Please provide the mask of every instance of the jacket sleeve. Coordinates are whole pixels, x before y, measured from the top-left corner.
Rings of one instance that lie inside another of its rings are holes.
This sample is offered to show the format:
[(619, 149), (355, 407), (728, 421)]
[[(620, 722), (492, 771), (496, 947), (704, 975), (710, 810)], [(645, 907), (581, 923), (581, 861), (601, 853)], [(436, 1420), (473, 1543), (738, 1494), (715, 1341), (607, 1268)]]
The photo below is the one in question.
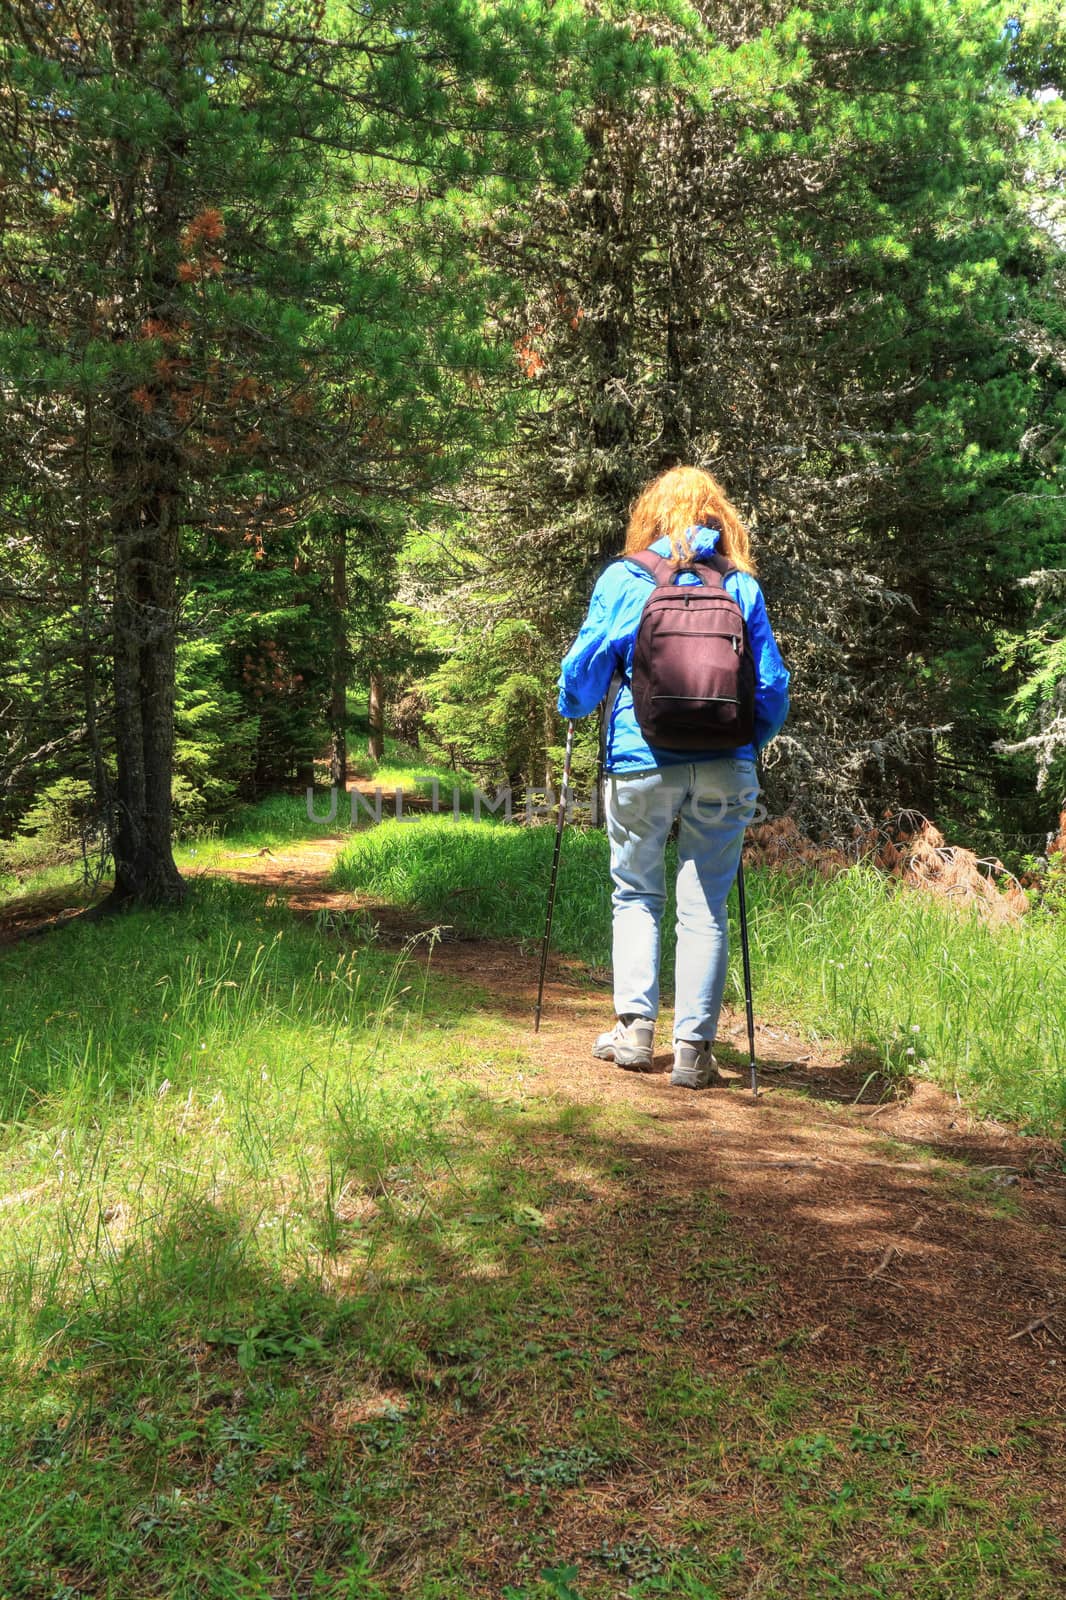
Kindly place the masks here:
[(585, 717), (594, 710), (607, 693), (614, 673), (620, 664), (618, 646), (613, 637), (615, 619), (615, 601), (619, 578), (617, 564), (613, 564), (601, 575), (594, 588), (585, 620), (575, 640), (562, 663), (559, 681), (558, 710), (560, 715), (569, 719)]
[(757, 581), (748, 574), (737, 574), (738, 599), (745, 616), (756, 670), (755, 744), (759, 752), (779, 733), (788, 715), (790, 704), (789, 691), (790, 675), (781, 657), (767, 614), (763, 594)]

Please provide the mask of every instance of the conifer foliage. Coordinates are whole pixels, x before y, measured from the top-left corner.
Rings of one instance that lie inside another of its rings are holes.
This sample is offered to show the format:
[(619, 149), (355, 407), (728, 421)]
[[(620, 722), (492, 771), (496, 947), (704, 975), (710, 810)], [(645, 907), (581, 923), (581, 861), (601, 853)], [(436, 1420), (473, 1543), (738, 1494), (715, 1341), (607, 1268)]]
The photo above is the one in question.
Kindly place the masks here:
[(1025, 762), (1035, 751), (1045, 779), (1061, 770), (1063, 503), (1062, 33), (1056, 7), (1034, 0), (1008, 15), (987, 0), (920, 0), (797, 8), (782, 0), (522, 0), (259, 0), (0, 3), (0, 831), (61, 804), (111, 844), (117, 904), (181, 898), (170, 842), (175, 818), (201, 817), (233, 794), (306, 781), (315, 754), (344, 780), (348, 673), (361, 672), (378, 702), (404, 695), (451, 756), (517, 782), (540, 782), (557, 737), (553, 677), (599, 566), (620, 548), (628, 503), (650, 475), (681, 460), (711, 467), (751, 521), (770, 606), (794, 675), (795, 714), (772, 756), (773, 800), (807, 826), (840, 835), (896, 802), (988, 823), (1032, 816)]
[(1062, 367), (1047, 335), (1059, 247), (1040, 224), (1032, 189), (1043, 145), (997, 6), (936, 0), (800, 9), (712, 4), (700, 7), (705, 31), (690, 44), (701, 65), (688, 90), (632, 108), (602, 104), (586, 119), (587, 158), (580, 183), (496, 224), (485, 245), (529, 290), (511, 322), (517, 362), (534, 391), (512, 452), (474, 487), (482, 527), (504, 508), (485, 551), (522, 563), (521, 602), (542, 610), (544, 593), (568, 594), (558, 645), (575, 629), (595, 571), (621, 548), (627, 505), (650, 476), (680, 461), (710, 466), (753, 524), (760, 567), (794, 678), (795, 714), (773, 753), (774, 799), (815, 830), (845, 832), (894, 803), (988, 815), (1015, 794), (1017, 770), (996, 770), (991, 750), (1006, 709), (996, 641), (1022, 620), (1017, 579), (1064, 538), (1060, 499), (1054, 493)]
[[(377, 0), (353, 6), (307, 0), (190, 5), (184, 0), (119, 0), (105, 7), (72, 0), (30, 8), (4, 0), (0, 148), (6, 211), (0, 260), (0, 365), (4, 416), (0, 471), (13, 614), (29, 658), (12, 678), (7, 775), (32, 772), (59, 743), (82, 752), (105, 808), (115, 856), (115, 901), (178, 899), (183, 889), (171, 855), (175, 650), (187, 553), (215, 546), (265, 551), (274, 535), (365, 502), (425, 493), (486, 435), (478, 387), (493, 358), (481, 326), (482, 283), (465, 238), (470, 194), (565, 168), (576, 148), (562, 82), (601, 57), (613, 34), (571, 6), (486, 7), (435, 0)], [(58, 669), (65, 675), (61, 728), (52, 730), (32, 691)], [(625, 72), (621, 57), (596, 70)]]

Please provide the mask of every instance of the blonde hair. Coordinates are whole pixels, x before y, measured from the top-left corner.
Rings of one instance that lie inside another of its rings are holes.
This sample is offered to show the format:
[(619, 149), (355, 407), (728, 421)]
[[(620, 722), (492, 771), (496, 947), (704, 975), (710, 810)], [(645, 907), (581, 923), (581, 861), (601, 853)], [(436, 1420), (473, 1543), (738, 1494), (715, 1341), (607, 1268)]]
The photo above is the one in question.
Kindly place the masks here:
[(756, 567), (751, 553), (749, 533), (736, 509), (717, 480), (706, 470), (683, 466), (666, 470), (646, 486), (632, 507), (626, 533), (625, 554), (647, 550), (659, 537), (668, 536), (674, 561), (681, 565), (694, 558), (687, 531), (697, 525), (718, 526), (720, 533), (718, 548), (739, 570), (754, 574)]

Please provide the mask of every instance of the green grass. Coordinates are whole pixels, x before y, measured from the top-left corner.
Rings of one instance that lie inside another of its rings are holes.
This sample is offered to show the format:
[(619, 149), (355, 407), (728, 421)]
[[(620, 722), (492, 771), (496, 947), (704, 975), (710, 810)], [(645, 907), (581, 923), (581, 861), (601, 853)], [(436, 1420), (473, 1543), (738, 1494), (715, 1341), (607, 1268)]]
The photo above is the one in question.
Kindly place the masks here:
[(62, 961), (42, 961), (35, 942), (20, 943), (4, 955), (5, 989), (0, 1015), (0, 1052), (7, 1067), (0, 1085), (0, 1116), (6, 1122), (31, 1116), (36, 1104), (59, 1093), (96, 1105), (132, 1094), (158, 1094), (164, 1081), (178, 1095), (193, 1081), (199, 1086), (255, 1058), (268, 1073), (278, 1058), (358, 1046), (367, 1027), (377, 1036), (390, 1014), (397, 963), (364, 948), (338, 950), (315, 939), (283, 911), (266, 909), (255, 893), (223, 880), (197, 885), (185, 911), (133, 913), (103, 924), (76, 923), (61, 932)]
[[(0, 1594), (13, 1600), (498, 1600), (796, 1597), (812, 1600), (1051, 1600), (1061, 1592), (1062, 1560), (1044, 1497), (1062, 1447), (1061, 1425), (1025, 1414), (971, 1417), (938, 1404), (934, 1431), (921, 1404), (899, 1394), (892, 1360), (836, 1365), (817, 1356), (746, 1225), (702, 1179), (658, 1188), (639, 1158), (640, 1114), (568, 1103), (544, 1089), (510, 1022), (476, 1010), (479, 996), (371, 943), (336, 943), (237, 885), (203, 882), (184, 911), (126, 916), (0, 951), (0, 1040), (5, 1111), (0, 1163)], [(547, 836), (484, 826), (498, 889), (525, 849), (543, 852)], [(739, 1325), (748, 1353), (725, 1372), (719, 1334)]]
[[(187, 830), (175, 844), (175, 858), (181, 872), (193, 872), (218, 863), (226, 854), (245, 849), (272, 849), (365, 827), (371, 819), (375, 802), (357, 803), (354, 817), (350, 801), (339, 795), (335, 817), (328, 821), (331, 800), (329, 786), (318, 786), (313, 804), (314, 817), (308, 815), (306, 794), (275, 794), (237, 808), (225, 818), (202, 828)], [(472, 813), (475, 782), (468, 773), (455, 771), (432, 760), (419, 761), (418, 753), (391, 739), (386, 741), (386, 759), (377, 764), (357, 748), (350, 767), (364, 787), (382, 789), (382, 816), (395, 816), (397, 791), (436, 802), (441, 813), (452, 813), (454, 792), (458, 791), (461, 811)], [(74, 847), (50, 845), (47, 839), (21, 839), (19, 851), (9, 846), (0, 865), (0, 906), (33, 894), (68, 892), (76, 900), (83, 878), (82, 860)]]
[[(1066, 917), (1034, 913), (1015, 926), (991, 926), (919, 893), (895, 889), (870, 870), (856, 869), (829, 880), (764, 872), (748, 872), (753, 974), (759, 1010), (779, 1012), (819, 1036), (873, 1049), (888, 1077), (923, 1072), (960, 1093), (979, 1110), (1016, 1121), (1032, 1131), (1062, 1135), (1066, 1117)], [(534, 942), (542, 936), (553, 839), (551, 827), (524, 828), (439, 818), (408, 827), (388, 823), (353, 838), (339, 857), (333, 880), (340, 886), (372, 893), (419, 910), (431, 921), (453, 923), (486, 937)], [(601, 832), (570, 830), (564, 838), (552, 947), (600, 966), (610, 960), (610, 889), (606, 839)], [(674, 910), (670, 895), (664, 918), (664, 977), (670, 982)], [(740, 997), (739, 941), (733, 925), (729, 995)]]
[[(32, 896), (45, 897), (51, 894), (63, 894), (84, 888), (81, 861), (68, 858), (23, 870), (0, 872), (0, 906)], [(90, 891), (85, 887), (80, 898), (89, 899)]]
[(958, 1093), (979, 1110), (1014, 1121), (1030, 1131), (1060, 1136), (1066, 1131), (1066, 962), (1066, 917), (1034, 912), (1015, 925), (989, 925), (975, 913), (953, 910), (932, 896), (888, 886), (874, 871), (855, 869), (832, 879), (792, 879), (773, 873), (752, 874), (750, 899), (756, 979), (761, 997), (780, 1010), (805, 1022), (812, 1032), (875, 1047), (888, 1073), (924, 1072)]
[(352, 768), (363, 788), (371, 791), (369, 800), (357, 802), (354, 816), (350, 800), (338, 793), (335, 817), (328, 821), (332, 794), (327, 785), (318, 787), (313, 803), (314, 818), (308, 815), (306, 795), (273, 795), (236, 811), (221, 828), (206, 830), (178, 848), (179, 861), (187, 858), (190, 850), (202, 856), (206, 848), (272, 847), (366, 827), (374, 811), (373, 789), (382, 790), (382, 817), (395, 816), (397, 789), (404, 795), (433, 799), (435, 780), (439, 810), (451, 813), (454, 789), (459, 791), (461, 809), (472, 810), (474, 782), (467, 774), (417, 761), (417, 754), (399, 745), (382, 763), (375, 763), (367, 759), (353, 761)]
[(476, 780), (466, 771), (453, 769), (442, 752), (431, 747), (419, 750), (387, 735), (384, 740), (384, 755), (382, 761), (375, 761), (370, 755), (367, 741), (353, 743), (350, 750), (349, 766), (351, 774), (363, 784), (382, 787), (387, 806), (395, 789), (432, 797), (434, 780), (438, 783), (440, 808), (447, 810), (451, 809), (453, 789), (459, 789), (462, 805), (469, 807)]
[[(410, 826), (387, 822), (352, 839), (339, 856), (332, 879), (338, 887), (369, 892), (392, 902), (415, 907), (435, 922), (449, 923), (490, 938), (533, 941), (542, 937), (554, 838), (552, 828), (439, 817), (422, 819)], [(610, 957), (610, 894), (605, 837), (597, 832), (569, 831), (565, 838), (553, 927), (553, 948), (584, 957), (591, 963), (602, 963)]]

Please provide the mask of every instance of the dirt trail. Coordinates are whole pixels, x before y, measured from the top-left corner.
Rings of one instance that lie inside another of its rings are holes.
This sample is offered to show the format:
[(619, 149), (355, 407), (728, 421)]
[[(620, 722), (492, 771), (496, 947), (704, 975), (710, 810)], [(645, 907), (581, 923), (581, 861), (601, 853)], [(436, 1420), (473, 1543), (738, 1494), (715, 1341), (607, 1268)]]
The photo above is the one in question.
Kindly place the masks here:
[[(1024, 1404), (1066, 1418), (1066, 1190), (1057, 1147), (970, 1117), (949, 1095), (920, 1082), (904, 1100), (869, 1102), (870, 1064), (810, 1046), (783, 1026), (758, 1025), (763, 1092), (755, 1102), (746, 1089), (744, 1015), (725, 1011), (720, 1042), (724, 1084), (696, 1095), (669, 1086), (670, 1053), (661, 1050), (649, 1074), (628, 1073), (590, 1057), (590, 1038), (611, 1019), (610, 992), (579, 963), (558, 957), (551, 962), (541, 1032), (532, 1033), (537, 962), (513, 948), (462, 938), (413, 947), (411, 957), (480, 991), (479, 1010), (514, 1023), (514, 1042), (530, 1060), (536, 1093), (567, 1104), (628, 1107), (644, 1115), (642, 1128), (624, 1150), (648, 1203), (713, 1190), (750, 1235), (778, 1288), (763, 1314), (716, 1332), (716, 1360), (748, 1364), (804, 1328), (803, 1361), (860, 1364), (902, 1393), (921, 1387), (937, 1405), (947, 1399), (978, 1406), (986, 1417)], [(420, 926), (409, 914), (327, 888), (324, 879), (340, 840), (323, 839), (285, 851), (226, 864), (218, 869), (286, 899), (298, 913), (365, 911), (374, 916), (384, 943), (400, 943)], [(900, 1346), (908, 1350), (907, 1375), (897, 1365)], [(854, 1103), (866, 1082), (866, 1103)]]
[(337, 835), (325, 835), (274, 851), (269, 848), (224, 855), (222, 864), (203, 869), (203, 876), (224, 876), (263, 888), (287, 902), (296, 913), (306, 915), (325, 910), (345, 911), (351, 909), (354, 902), (350, 895), (331, 889), (328, 884), (329, 875), (344, 839)]

